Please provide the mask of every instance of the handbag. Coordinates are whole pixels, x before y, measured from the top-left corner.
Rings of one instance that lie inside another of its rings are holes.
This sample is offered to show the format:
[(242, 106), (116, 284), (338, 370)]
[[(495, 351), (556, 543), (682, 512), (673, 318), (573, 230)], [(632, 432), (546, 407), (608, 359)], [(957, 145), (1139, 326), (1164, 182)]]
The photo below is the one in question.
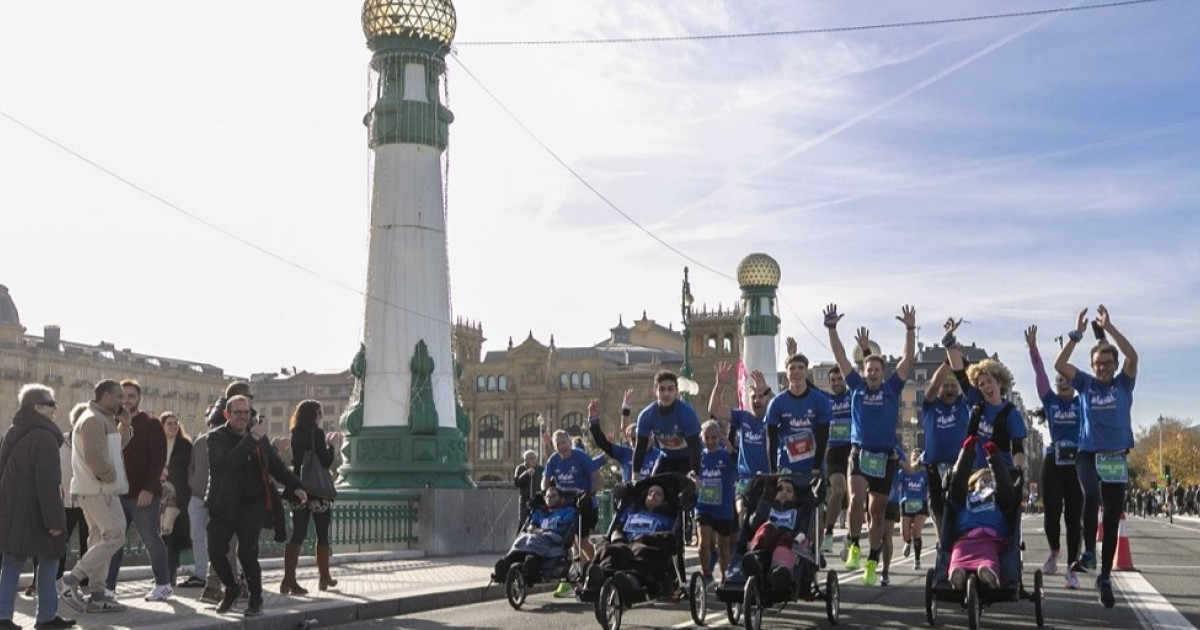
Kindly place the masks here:
[(315, 442), (316, 430), (314, 426), (311, 435), (312, 441), (310, 450), (305, 453), (301, 464), (300, 479), (307, 494), (311, 497), (327, 500), (333, 500), (337, 494), (333, 479), (327, 468), (322, 465), (315, 449)]

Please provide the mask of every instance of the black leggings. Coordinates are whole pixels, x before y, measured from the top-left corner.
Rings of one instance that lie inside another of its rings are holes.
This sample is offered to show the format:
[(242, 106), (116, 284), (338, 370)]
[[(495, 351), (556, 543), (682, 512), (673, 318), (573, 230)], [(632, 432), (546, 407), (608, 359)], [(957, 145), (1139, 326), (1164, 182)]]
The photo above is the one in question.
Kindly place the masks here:
[(1081, 452), (1077, 454), (1076, 467), (1079, 479), (1085, 498), (1083, 521), (1083, 534), (1085, 544), (1090, 544), (1094, 551), (1095, 537), (1098, 521), (1097, 509), (1091, 506), (1102, 504), (1104, 509), (1104, 532), (1101, 569), (1102, 575), (1108, 575), (1111, 571), (1118, 541), (1120, 520), (1124, 510), (1126, 487), (1126, 483), (1101, 483), (1095, 464), (1095, 453)]
[(1051, 551), (1057, 552), (1060, 548), (1061, 519), (1065, 512), (1067, 548), (1067, 559), (1069, 563), (1078, 560), (1082, 527), (1083, 493), (1074, 464), (1060, 465), (1055, 463), (1053, 454), (1049, 453), (1044, 459), (1041, 474), (1041, 489), (1044, 506), (1044, 529)]
[(308, 534), (308, 526), (310, 518), (314, 522), (317, 536), (317, 543), (321, 545), (329, 545), (329, 535), (332, 512), (328, 510), (314, 513), (305, 508), (298, 508), (292, 511), (293, 519), (293, 531), (289, 543), (295, 545), (303, 545)]

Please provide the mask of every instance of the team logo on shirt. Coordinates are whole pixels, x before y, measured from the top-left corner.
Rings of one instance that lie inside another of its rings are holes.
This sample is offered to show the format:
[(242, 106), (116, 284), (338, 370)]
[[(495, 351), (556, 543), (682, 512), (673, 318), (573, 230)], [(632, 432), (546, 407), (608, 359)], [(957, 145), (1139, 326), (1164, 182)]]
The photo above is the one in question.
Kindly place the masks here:
[(754, 431), (743, 428), (739, 433), (744, 443), (752, 445), (760, 445), (765, 443), (765, 429)]
[(951, 429), (956, 428), (957, 422), (957, 416), (952, 412), (948, 414), (939, 414), (935, 419), (934, 423), (936, 429)]
[(877, 392), (863, 392), (862, 399), (864, 405), (880, 406), (884, 404), (884, 394), (882, 390)]
[(851, 404), (848, 399), (843, 401), (836, 401), (831, 404), (831, 413), (835, 416), (847, 416), (850, 414)]
[(981, 421), (977, 430), (977, 435), (982, 438), (989, 439), (993, 436), (994, 428), (994, 423), (985, 421)]
[(1091, 394), (1090, 399), (1091, 407), (1095, 410), (1113, 408), (1116, 406), (1117, 400), (1116, 396), (1110, 391), (1103, 394), (1097, 393)]
[(1075, 424), (1079, 418), (1074, 407), (1060, 408), (1055, 410), (1052, 416), (1053, 421), (1057, 424)]

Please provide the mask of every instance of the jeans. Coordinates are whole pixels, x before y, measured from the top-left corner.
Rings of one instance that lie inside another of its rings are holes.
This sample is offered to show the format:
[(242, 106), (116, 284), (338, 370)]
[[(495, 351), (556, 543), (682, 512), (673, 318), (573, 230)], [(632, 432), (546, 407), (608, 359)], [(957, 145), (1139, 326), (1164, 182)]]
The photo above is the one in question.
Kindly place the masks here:
[(1093, 505), (1102, 505), (1104, 510), (1104, 534), (1102, 552), (1101, 575), (1110, 575), (1118, 541), (1120, 520), (1124, 511), (1126, 483), (1101, 483), (1095, 464), (1096, 453), (1086, 452), (1078, 452), (1076, 462), (1076, 470), (1085, 498), (1085, 504), (1083, 518), (1083, 531), (1084, 541), (1094, 541), (1098, 522), (1097, 510), (1088, 506)]
[[(43, 623), (51, 621), (58, 615), (58, 597), (55, 586), (58, 558), (54, 557), (39, 557), (36, 571), (37, 591), (37, 604), (36, 623)], [(21, 572), (28, 558), (23, 554), (5, 553), (0, 564), (0, 619), (12, 620), (14, 613), (16, 595)]]
[(227, 556), (229, 551), (231, 538), (237, 536), (237, 556), (242, 568), (250, 594), (251, 600), (262, 603), (262, 580), (261, 567), (258, 560), (259, 539), (265, 514), (262, 504), (251, 503), (240, 506), (235, 520), (226, 519), (210, 513), (207, 527), (209, 559), (212, 564), (213, 571), (218, 575), (226, 589), (235, 589), (238, 583), (233, 571), (232, 564)]
[(207, 578), (208, 559), (207, 548), (207, 537), (206, 530), (208, 519), (208, 513), (201, 500), (195, 496), (191, 496), (188, 507), (188, 514), (190, 525), (190, 530), (194, 559), (193, 575), (202, 580)]
[[(160, 535), (160, 499), (156, 496), (146, 507), (136, 507), (137, 498), (121, 496), (120, 501), (126, 521), (126, 529), (131, 521), (137, 530), (149, 556), (156, 585), (171, 585), (171, 579), (166, 547)], [(123, 559), (124, 548), (123, 546), (116, 551), (110, 562), (106, 583), (107, 589), (115, 591), (120, 567)]]

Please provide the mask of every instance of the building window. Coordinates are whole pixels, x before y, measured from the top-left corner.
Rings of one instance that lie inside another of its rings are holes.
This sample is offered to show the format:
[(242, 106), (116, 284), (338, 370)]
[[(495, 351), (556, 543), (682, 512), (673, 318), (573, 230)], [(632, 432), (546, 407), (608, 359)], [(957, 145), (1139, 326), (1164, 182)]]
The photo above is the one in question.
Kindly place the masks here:
[(592, 389), (592, 378), (590, 372), (584, 372), (582, 376), (582, 383), (583, 389)]
[(478, 458), (482, 460), (501, 460), (503, 444), (503, 432), (500, 417), (493, 415), (489, 415), (480, 419), (478, 433), (479, 445)]
[(506, 375), (498, 375), (498, 391), (502, 392), (506, 392), (507, 388), (508, 380)]
[(272, 406), (270, 412), (272, 416), (279, 417), (284, 415), (284, 406)]
[(573, 372), (570, 376), (570, 389), (580, 389), (580, 377), (579, 373)]
[(572, 412), (563, 416), (560, 420), (558, 428), (564, 430), (573, 437), (582, 436), (583, 432), (583, 426), (586, 422), (586, 419), (582, 413), (578, 412)]
[(481, 392), (485, 391), (486, 387), (486, 377), (482, 375), (478, 375), (476, 381), (476, 391)]
[(712, 351), (714, 354), (717, 350), (718, 346), (718, 339), (716, 335), (710, 335), (707, 339), (706, 345), (706, 349)]
[(565, 390), (569, 388), (569, 375), (565, 372), (560, 374), (559, 383), (559, 389)]
[(519, 425), (519, 441), (520, 457), (527, 451), (532, 451), (538, 454), (538, 459), (540, 462), (542, 458), (541, 441), (541, 431), (538, 414), (533, 413), (524, 415), (520, 420)]
[(486, 388), (488, 392), (494, 392), (496, 389), (496, 377), (493, 375), (488, 375), (487, 380), (487, 384)]
[(733, 353), (733, 335), (727, 332), (724, 337), (723, 349), (723, 353), (728, 355)]
[(928, 373), (927, 369), (916, 369), (914, 379), (917, 380), (928, 380)]

